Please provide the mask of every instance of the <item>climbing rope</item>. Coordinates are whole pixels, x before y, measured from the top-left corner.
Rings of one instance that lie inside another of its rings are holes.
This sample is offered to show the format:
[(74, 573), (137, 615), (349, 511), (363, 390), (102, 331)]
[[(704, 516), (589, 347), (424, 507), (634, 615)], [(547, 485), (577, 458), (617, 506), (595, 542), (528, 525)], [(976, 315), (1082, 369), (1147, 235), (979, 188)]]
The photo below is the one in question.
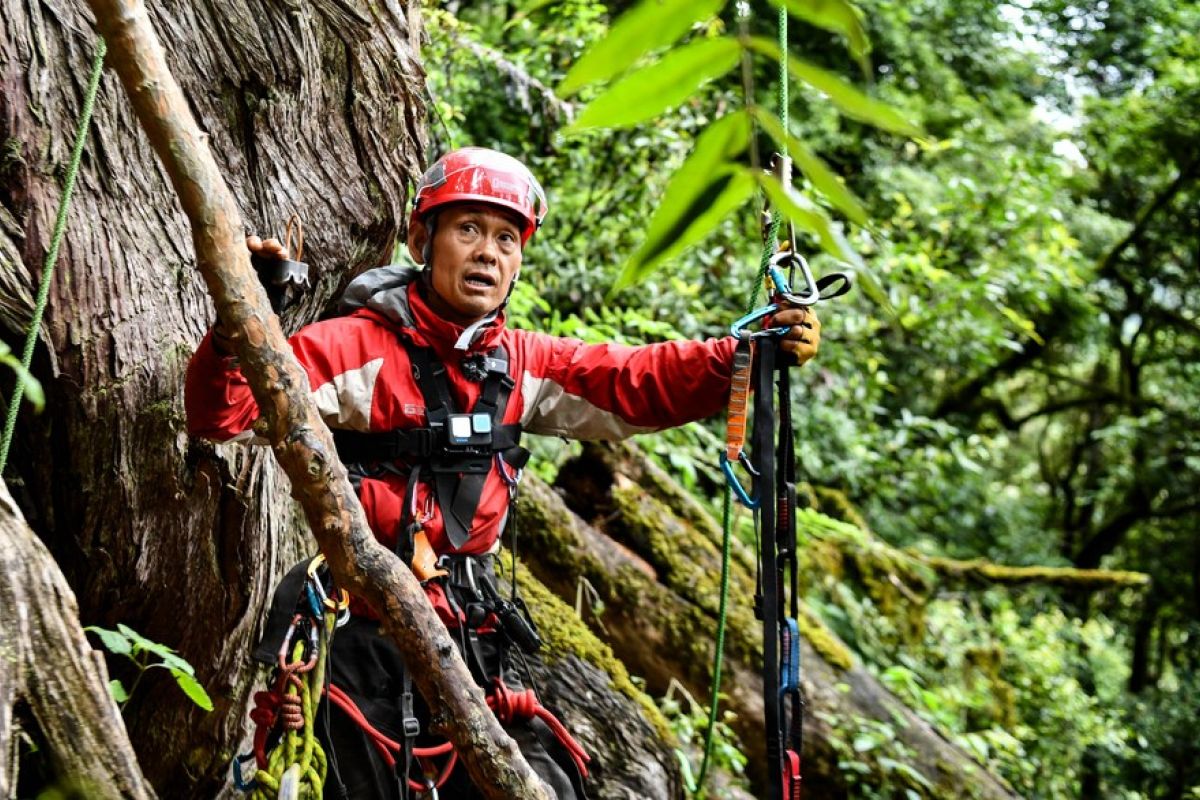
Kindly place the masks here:
[[(28, 372), (41, 323), (48, 300), (52, 277), (60, 246), (65, 231), (69, 206), (71, 200), (103, 68), (106, 44), (103, 38), (99, 38), (85, 95), (69, 166), (66, 175), (50, 246), (44, 262), (39, 289), (33, 314), (23, 347), (22, 366)], [(17, 381), (8, 410), (3, 434), (0, 438), (0, 473), (6, 466), (19, 408), (24, 395), (24, 383)]]
[[(290, 633), (280, 651), (280, 670), (272, 691), (256, 693), (256, 708), (250, 713), (259, 731), (268, 732), (277, 718), (282, 718), (284, 730), (281, 742), (268, 755), (264, 754), (266, 738), (256, 733), (254, 754), (259, 766), (250, 785), (240, 783), (240, 762), (234, 761), (234, 776), (240, 788), (252, 789), (249, 800), (258, 800), (310, 798), (314, 800), (321, 797), (327, 772), (327, 758), (315, 735), (315, 722), (318, 703), (322, 693), (329, 639), (337, 622), (337, 610), (328, 609), (322, 614), (318, 639), (309, 646), (309, 660), (304, 661), (305, 643), (302, 638), (292, 646), (290, 660), (283, 658), (292, 642)], [(296, 703), (286, 700), (290, 696), (299, 698), (299, 716), (295, 712)], [(291, 627), (294, 632), (301, 618), (298, 614)]]
[[(713, 676), (708, 718), (704, 742), (704, 751), (700, 769), (694, 784), (688, 783), (688, 792), (695, 794), (703, 789), (711, 761), (718, 715), (728, 608), (731, 550), (733, 488), (727, 481), (723, 501), (722, 563), (718, 619), (712, 672)], [(759, 268), (747, 301), (746, 314), (750, 313), (757, 305), (759, 289), (763, 285), (775, 253), (783, 215), (778, 211), (773, 211), (765, 234)], [(788, 75), (786, 62), (788, 21), (787, 11), (781, 7), (778, 12), (778, 29), (780, 58), (777, 99), (779, 116), (784, 130), (788, 130)], [(744, 408), (741, 426), (744, 434)], [(754, 102), (751, 96), (747, 101)]]

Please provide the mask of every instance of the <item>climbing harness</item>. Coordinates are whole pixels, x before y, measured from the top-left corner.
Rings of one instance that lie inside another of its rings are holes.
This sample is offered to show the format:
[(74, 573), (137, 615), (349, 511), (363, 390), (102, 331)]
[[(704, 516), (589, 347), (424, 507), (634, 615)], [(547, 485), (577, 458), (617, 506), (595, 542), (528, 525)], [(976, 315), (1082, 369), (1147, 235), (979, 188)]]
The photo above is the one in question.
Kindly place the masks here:
[[(57, 214), (49, 248), (44, 262), (36, 301), (24, 344), (21, 361), (22, 369), (28, 374), (42, 319), (48, 302), (53, 273), (61, 243), (66, 230), (67, 216), (98, 91), (106, 49), (106, 42), (101, 36), (97, 41), (89, 81), (85, 94), (70, 160), (65, 176)], [(8, 409), (3, 433), (0, 437), (0, 473), (6, 465), (18, 414), (25, 387), (23, 381), (17, 380)]]
[[(397, 429), (385, 432), (333, 431), (340, 459), (347, 464), (407, 461), (412, 465), (408, 483), (410, 493), (416, 488), (422, 469), (432, 472), (436, 501), (441, 510), (447, 536), (456, 550), (467, 542), (469, 530), (493, 461), (498, 458), (507, 469), (522, 470), (530, 453), (520, 446), (521, 425), (501, 423), (515, 383), (509, 375), (507, 354), (502, 346), (481, 359), (482, 388), (474, 409), (469, 413), (457, 413), (446, 381), (446, 368), (429, 348), (419, 347), (402, 337), (415, 379), (425, 401), (427, 425), (420, 428)], [(407, 564), (412, 554), (401, 553)]]
[[(511, 509), (528, 452), (519, 446), (521, 426), (501, 423), (514, 383), (508, 373), (508, 355), (502, 347), (478, 359), (479, 399), (470, 413), (459, 413), (453, 404), (444, 366), (431, 351), (402, 339), (426, 407), (427, 426), (373, 433), (340, 430), (333, 432), (340, 457), (357, 480), (381, 470), (407, 472), (407, 487), (396, 550), (429, 592), (444, 598), (449, 618), (445, 619), (473, 676), (487, 691), (487, 702), (503, 725), (540, 718), (558, 740), (582, 777), (586, 777), (588, 756), (553, 713), (541, 705), (532, 689), (513, 690), (502, 680), (506, 646), (515, 646), (518, 653), (536, 653), (543, 643), (522, 600), (516, 594), (514, 573), (512, 598), (504, 598), (494, 583), (493, 556), (436, 555), (424, 529), (439, 508), (450, 543), (457, 549), (464, 544), (488, 474), (494, 465), (509, 492)], [(401, 736), (393, 738), (377, 728), (348, 693), (330, 682), (324, 689), (329, 702), (361, 730), (382, 761), (406, 779), (400, 782), (404, 798), (415, 792), (432, 798), (451, 776), (459, 758), (450, 742), (417, 748), (420, 725), (414, 712), (411, 675), (406, 668), (398, 674)], [(299, 605), (321, 608), (330, 594), (323, 589), (315, 566), (308, 567)], [(256, 735), (256, 746), (280, 718), (270, 693), (260, 693), (265, 711), (252, 713), (261, 724)], [(417, 487), (428, 479), (434, 490), (419, 501)], [(298, 567), (282, 581), (280, 592), (288, 594), (287, 584)], [(508, 522), (514, 536), (513, 555), (515, 567), (515, 517)], [(234, 762), (235, 777), (241, 781), (241, 762)], [(268, 622), (268, 635), (282, 624)]]

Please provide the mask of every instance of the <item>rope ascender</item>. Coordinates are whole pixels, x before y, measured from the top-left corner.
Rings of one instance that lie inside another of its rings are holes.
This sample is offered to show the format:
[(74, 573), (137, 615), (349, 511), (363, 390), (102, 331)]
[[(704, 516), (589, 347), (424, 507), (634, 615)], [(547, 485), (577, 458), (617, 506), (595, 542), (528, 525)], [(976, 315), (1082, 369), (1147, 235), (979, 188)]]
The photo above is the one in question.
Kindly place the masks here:
[[(688, 781), (690, 793), (701, 792), (711, 759), (718, 710), (728, 601), (733, 497), (752, 511), (759, 545), (754, 609), (763, 626), (763, 696), (770, 800), (800, 800), (803, 723), (803, 699), (800, 686), (799, 587), (796, 520), (796, 470), (790, 400), (791, 378), (787, 353), (780, 353), (779, 342), (789, 327), (769, 327), (751, 332), (750, 325), (769, 319), (784, 307), (809, 307), (847, 292), (852, 287), (849, 275), (835, 272), (816, 280), (806, 260), (796, 252), (796, 233), (789, 222), (787, 241), (777, 247), (783, 217), (777, 210), (766, 219), (762, 256), (746, 314), (730, 326), (738, 342), (733, 361), (725, 449), (720, 459), (727, 482), (723, 505), (722, 570), (711, 701), (701, 768), (695, 782)], [(788, 129), (787, 64), (781, 59), (779, 79), (779, 114), (784, 131)], [(779, 153), (771, 164), (776, 177), (786, 189), (791, 186), (791, 161)], [(779, 9), (779, 52), (787, 53), (787, 11)], [(733, 470), (740, 463), (752, 476), (752, 492), (746, 492)], [(754, 416), (749, 451), (746, 444), (752, 381)], [(755, 309), (758, 287), (766, 284), (769, 303)], [(799, 294), (791, 289), (798, 277), (804, 284)], [(686, 773), (691, 773), (685, 757), (680, 756)]]

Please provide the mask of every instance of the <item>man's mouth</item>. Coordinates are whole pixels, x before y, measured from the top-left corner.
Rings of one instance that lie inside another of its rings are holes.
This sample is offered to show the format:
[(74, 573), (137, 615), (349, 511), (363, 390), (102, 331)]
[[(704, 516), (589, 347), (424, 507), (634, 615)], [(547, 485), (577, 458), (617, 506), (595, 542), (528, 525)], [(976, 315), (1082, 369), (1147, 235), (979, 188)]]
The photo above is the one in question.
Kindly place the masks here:
[(492, 274), (482, 271), (470, 271), (464, 277), (464, 281), (467, 285), (478, 288), (491, 288), (496, 286), (496, 279)]

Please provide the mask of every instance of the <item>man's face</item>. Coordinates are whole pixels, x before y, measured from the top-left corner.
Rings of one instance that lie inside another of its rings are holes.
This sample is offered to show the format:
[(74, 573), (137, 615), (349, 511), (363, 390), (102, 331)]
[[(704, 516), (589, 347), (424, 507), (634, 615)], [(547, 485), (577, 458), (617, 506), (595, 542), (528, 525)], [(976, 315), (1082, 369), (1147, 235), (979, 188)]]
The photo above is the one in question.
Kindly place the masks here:
[[(432, 293), (429, 304), (443, 317), (458, 324), (467, 325), (487, 315), (504, 301), (522, 262), (521, 228), (513, 216), (496, 207), (478, 203), (448, 205), (439, 212), (432, 241), (430, 264)], [(429, 233), (424, 224), (417, 224), (410, 233), (409, 248), (415, 259), (420, 260)]]

